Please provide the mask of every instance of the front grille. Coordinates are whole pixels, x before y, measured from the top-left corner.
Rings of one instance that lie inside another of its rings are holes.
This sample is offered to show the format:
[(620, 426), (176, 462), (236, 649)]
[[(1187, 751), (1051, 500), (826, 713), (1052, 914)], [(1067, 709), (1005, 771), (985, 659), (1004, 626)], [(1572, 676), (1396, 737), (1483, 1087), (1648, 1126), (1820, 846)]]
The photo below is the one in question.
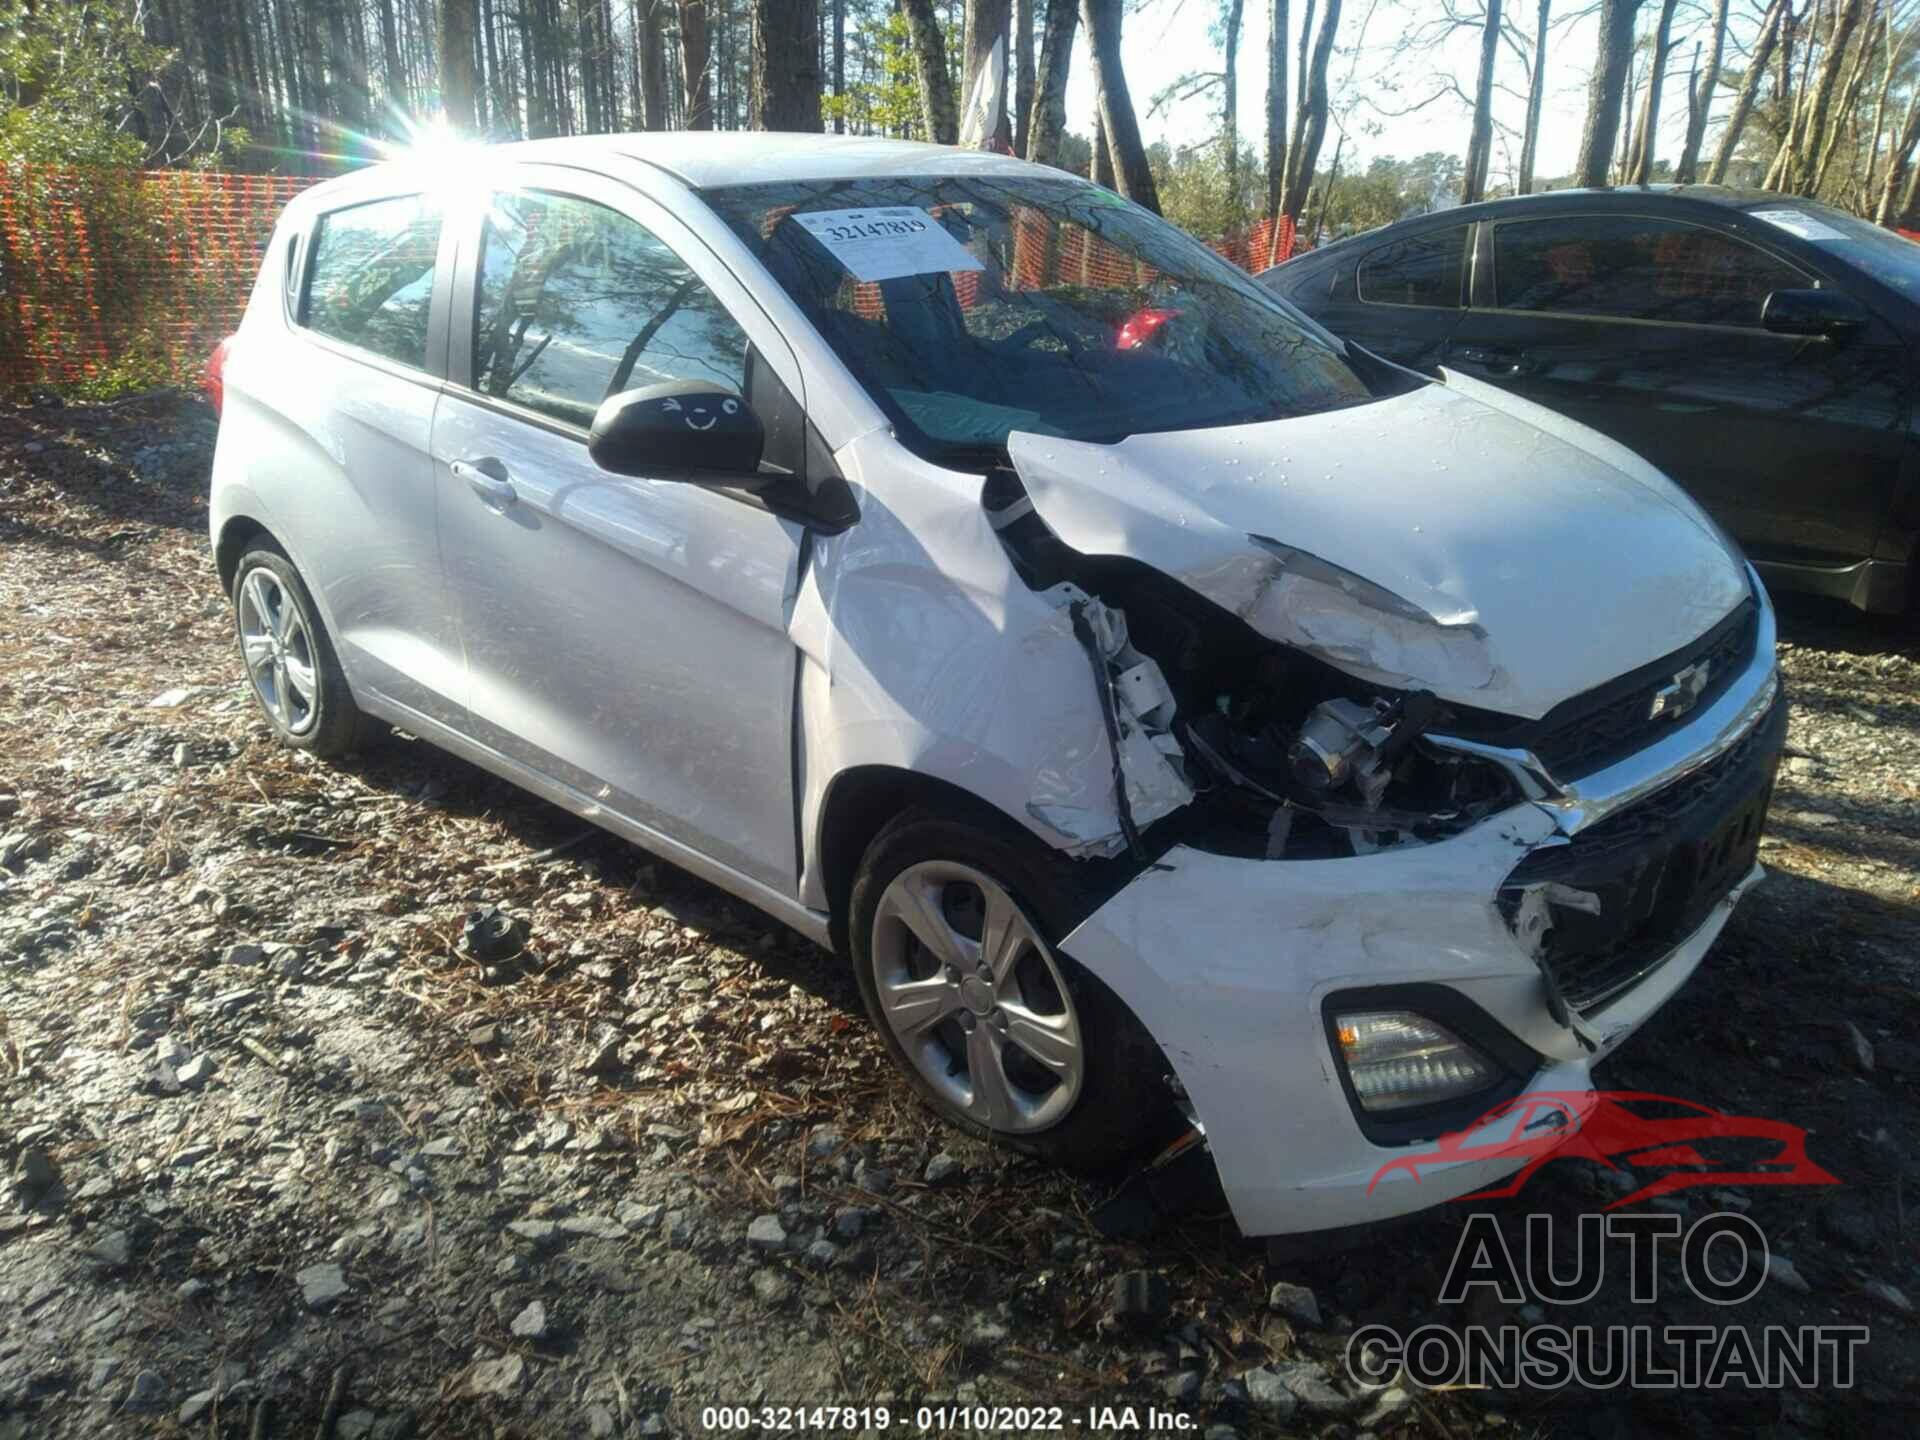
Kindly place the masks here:
[(1510, 874), (1500, 893), (1500, 907), (1512, 922), (1526, 887), (1551, 881), (1599, 896), (1598, 915), (1561, 905), (1551, 908), (1553, 927), (1546, 939), (1546, 961), (1566, 1002), (1584, 1014), (1593, 1013), (1640, 982), (1707, 919), (1713, 908), (1753, 866), (1785, 736), (1787, 703), (1782, 693), (1762, 720), (1744, 738), (1715, 760), (1573, 836), (1566, 844), (1532, 851)]
[(1674, 683), (1676, 673), (1705, 662), (1709, 678), (1689, 709), (1695, 712), (1713, 703), (1748, 666), (1755, 652), (1759, 619), (1758, 605), (1750, 598), (1707, 633), (1685, 648), (1595, 689), (1562, 702), (1536, 721), (1520, 721), (1486, 712), (1457, 712), (1445, 726), (1447, 733), (1495, 745), (1532, 750), (1556, 780), (1569, 781), (1588, 775), (1645, 747), (1676, 723), (1673, 716), (1652, 714), (1656, 694)]

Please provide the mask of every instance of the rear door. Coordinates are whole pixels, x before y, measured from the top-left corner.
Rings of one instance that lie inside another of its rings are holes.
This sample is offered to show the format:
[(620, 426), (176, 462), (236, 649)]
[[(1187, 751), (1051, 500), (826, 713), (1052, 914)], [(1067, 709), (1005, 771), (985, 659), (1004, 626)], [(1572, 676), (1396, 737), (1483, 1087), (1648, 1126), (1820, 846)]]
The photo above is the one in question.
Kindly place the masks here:
[(1766, 296), (1775, 290), (1815, 286), (1820, 278), (1785, 252), (1717, 226), (1654, 214), (1572, 212), (1489, 223), (1468, 310), (1448, 347), (1448, 363), (1592, 426), (1643, 455), (1696, 497), (1758, 559), (1817, 564), (1867, 555), (1901, 465), (1904, 356), (1880, 321), (1846, 342), (1771, 334), (1759, 324)]
[(443, 723), (457, 724), (464, 710), (464, 664), (440, 573), (435, 492), (428, 451), (431, 420), (445, 359), (446, 307), (451, 248), (437, 197), (399, 192), (329, 210), (316, 219), (293, 257), (288, 313), (292, 341), (249, 372), (247, 387), (263, 399), (274, 432), (247, 448), (256, 488), (270, 499), (272, 524), (318, 597), (344, 666), (362, 701), (379, 696)]
[(1382, 235), (1376, 244), (1357, 247), (1329, 278), (1326, 298), (1301, 303), (1332, 331), (1382, 356), (1408, 366), (1425, 367), (1438, 363), (1462, 313), (1472, 224), (1430, 224)]
[(696, 380), (737, 390), (766, 415), (777, 386), (797, 413), (803, 400), (796, 359), (746, 292), (675, 217), (623, 184), (559, 167), (507, 167), (482, 211), (464, 219), (449, 383), (432, 427), (445, 563), (468, 660), (469, 730), (479, 742), (614, 812), (791, 896), (797, 883), (792, 734), (797, 654), (786, 633), (787, 610), (797, 590), (803, 527), (733, 495), (680, 482), (608, 475), (590, 460), (584, 441), (595, 410), (608, 393), (666, 380)]

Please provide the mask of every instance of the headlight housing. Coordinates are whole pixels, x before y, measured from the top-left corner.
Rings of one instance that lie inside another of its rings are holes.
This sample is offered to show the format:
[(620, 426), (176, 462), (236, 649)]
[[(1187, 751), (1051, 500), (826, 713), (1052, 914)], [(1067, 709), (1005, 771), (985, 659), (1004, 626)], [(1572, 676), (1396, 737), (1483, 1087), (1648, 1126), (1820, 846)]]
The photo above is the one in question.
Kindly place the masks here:
[(1338, 1054), (1359, 1106), (1369, 1114), (1385, 1116), (1459, 1099), (1488, 1089), (1503, 1073), (1485, 1055), (1438, 1022), (1411, 1010), (1366, 1010), (1333, 1014), (1332, 1019)]

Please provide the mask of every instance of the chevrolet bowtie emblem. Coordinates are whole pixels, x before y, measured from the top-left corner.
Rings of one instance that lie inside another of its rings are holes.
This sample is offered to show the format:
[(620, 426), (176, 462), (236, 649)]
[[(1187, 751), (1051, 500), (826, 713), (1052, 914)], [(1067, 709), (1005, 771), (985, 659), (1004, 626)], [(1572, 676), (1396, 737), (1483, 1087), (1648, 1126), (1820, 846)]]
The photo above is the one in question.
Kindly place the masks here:
[(1674, 675), (1671, 682), (1655, 691), (1651, 699), (1648, 715), (1649, 721), (1665, 717), (1678, 718), (1694, 708), (1709, 681), (1711, 673), (1711, 662), (1701, 661), (1684, 668)]

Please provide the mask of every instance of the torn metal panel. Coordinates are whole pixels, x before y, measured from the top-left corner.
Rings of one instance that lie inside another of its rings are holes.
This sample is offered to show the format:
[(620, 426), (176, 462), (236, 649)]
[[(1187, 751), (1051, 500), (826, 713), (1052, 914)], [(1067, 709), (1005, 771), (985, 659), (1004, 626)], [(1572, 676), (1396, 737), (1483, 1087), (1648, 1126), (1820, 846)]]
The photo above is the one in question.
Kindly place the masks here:
[(1597, 1051), (1600, 1038), (1563, 994), (1548, 955), (1554, 929), (1553, 909), (1558, 906), (1598, 917), (1603, 909), (1600, 895), (1556, 882), (1545, 882), (1519, 887), (1514, 893), (1514, 912), (1510, 921), (1514, 934), (1533, 959), (1540, 972), (1547, 999), (1547, 1010), (1555, 1021), (1568, 1029), (1588, 1051)]
[[(1084, 594), (1065, 585), (1037, 594), (1019, 581), (980, 501), (980, 480), (912, 459), (881, 432), (862, 437), (836, 458), (850, 482), (861, 486), (861, 523), (835, 536), (816, 536), (788, 626), (802, 657), (799, 704), (800, 750), (805, 756), (801, 810), (802, 836), (816, 836), (823, 797), (835, 776), (856, 766), (887, 765), (948, 781), (1033, 829), (1047, 844), (1080, 854), (1115, 854), (1123, 845), (1110, 747), (1086, 655), (1074, 635), (1069, 605)], [(1129, 718), (1121, 756), (1136, 821), (1143, 825), (1191, 799), (1166, 722), (1171, 698), (1150, 659), (1130, 649), (1121, 613), (1092, 601), (1110, 638), (1117, 699)], [(814, 846), (808, 843), (801, 881), (808, 904), (824, 903)], [(879, 455), (889, 481), (877, 494), (862, 477)]]
[(1144, 860), (1138, 829), (1187, 803), (1195, 795), (1181, 764), (1183, 751), (1170, 729), (1177, 703), (1157, 663), (1131, 647), (1124, 614), (1087, 596), (1068, 583), (1047, 592), (1064, 605), (1077, 640), (1087, 652), (1095, 694), (1113, 757), (1115, 807), (1122, 835), (1137, 857)]
[[(1061, 540), (1084, 554), (1132, 557), (1172, 576), (1277, 641), (1299, 647), (1364, 680), (1397, 688), (1427, 688), (1449, 701), (1532, 719), (1593, 685), (1594, 677), (1625, 673), (1704, 634), (1748, 594), (1744, 574), (1709, 521), (1666, 480), (1587, 433), (1441, 384), (1359, 407), (1243, 426), (1137, 435), (1108, 446), (1015, 432), (1008, 452), (1037, 513)], [(1602, 596), (1607, 624), (1593, 623)]]

